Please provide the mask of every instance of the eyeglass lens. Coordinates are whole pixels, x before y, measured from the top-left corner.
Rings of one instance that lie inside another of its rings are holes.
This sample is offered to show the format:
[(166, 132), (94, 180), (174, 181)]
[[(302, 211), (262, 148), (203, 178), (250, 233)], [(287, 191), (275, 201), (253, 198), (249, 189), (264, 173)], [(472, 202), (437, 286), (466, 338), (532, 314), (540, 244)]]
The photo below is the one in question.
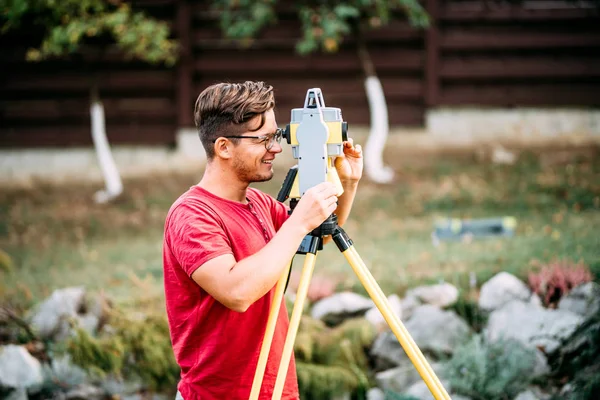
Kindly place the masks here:
[(280, 143), (282, 138), (282, 131), (278, 129), (276, 133), (270, 136), (267, 140), (265, 144), (266, 145), (266, 149), (269, 150), (272, 148), (275, 142)]

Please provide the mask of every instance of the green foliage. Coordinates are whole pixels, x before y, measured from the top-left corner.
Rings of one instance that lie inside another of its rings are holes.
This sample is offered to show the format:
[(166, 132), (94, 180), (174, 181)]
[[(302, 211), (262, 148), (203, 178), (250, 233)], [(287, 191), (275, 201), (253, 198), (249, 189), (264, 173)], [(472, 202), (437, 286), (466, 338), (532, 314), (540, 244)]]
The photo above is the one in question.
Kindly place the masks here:
[(376, 332), (370, 323), (363, 319), (351, 319), (333, 329), (327, 328), (323, 322), (303, 316), (294, 346), (300, 392), (303, 399), (329, 399), (334, 395), (345, 392), (354, 393), (364, 393), (369, 384), (366, 372), (368, 368), (368, 360), (365, 351), (373, 342)]
[(570, 393), (563, 399), (570, 400), (590, 400), (599, 398), (600, 392), (600, 309), (594, 315), (577, 328), (556, 353), (552, 354), (548, 361), (552, 371), (552, 378), (559, 383), (569, 381), (572, 387)]
[(418, 400), (418, 399), (414, 397), (409, 395), (401, 394), (388, 390), (385, 393), (385, 400)]
[(33, 21), (34, 25), (42, 27), (43, 32), (41, 42), (33, 48), (29, 49), (26, 56), (29, 61), (39, 61), (43, 59), (63, 56), (77, 52), (89, 39), (99, 37), (110, 37), (121, 51), (128, 57), (152, 63), (164, 63), (171, 66), (176, 62), (178, 48), (176, 41), (170, 38), (170, 29), (166, 22), (157, 20), (140, 11), (133, 11), (129, 4), (120, 0), (0, 0), (0, 19), (2, 34), (20, 27), (28, 29), (24, 21)]
[(6, 252), (1, 249), (0, 250), (0, 272), (11, 272), (13, 269), (13, 265), (12, 258)]
[[(390, 1), (376, 0), (354, 0), (350, 1), (333, 3), (296, 2), (297, 13), (301, 23), (302, 39), (297, 43), (296, 50), (301, 54), (307, 54), (319, 50), (327, 52), (336, 52), (344, 37), (354, 34), (358, 27), (365, 28), (377, 28), (386, 24), (399, 12), (403, 12), (414, 26), (425, 27), (429, 24), (428, 16), (418, 1), (414, 0), (394, 0)], [(268, 0), (261, 2), (230, 0), (215, 0), (212, 7), (220, 16), (221, 27), (226, 37), (244, 41), (249, 44), (252, 38), (256, 37), (265, 26), (276, 23), (277, 19), (275, 10), (276, 0)]]
[(488, 319), (488, 315), (480, 309), (476, 301), (467, 298), (461, 294), (457, 300), (449, 309), (457, 313), (462, 319), (466, 321), (475, 332), (480, 332), (486, 324)]
[(457, 349), (448, 364), (448, 373), (450, 384), (454, 392), (467, 396), (475, 400), (503, 400), (509, 398), (513, 398), (528, 385), (535, 361), (535, 353), (514, 340), (499, 340), (495, 342), (489, 342), (481, 335), (475, 335), (469, 342)]
[(137, 377), (147, 384), (151, 390), (160, 390), (175, 387), (179, 377), (179, 369), (174, 359), (170, 341), (167, 320), (162, 316), (151, 316), (143, 318), (130, 318), (117, 312), (110, 320), (110, 324), (114, 330), (104, 336), (95, 338), (78, 328), (76, 337), (70, 340), (67, 345), (67, 350), (75, 364), (97, 375), (114, 374), (126, 377)]

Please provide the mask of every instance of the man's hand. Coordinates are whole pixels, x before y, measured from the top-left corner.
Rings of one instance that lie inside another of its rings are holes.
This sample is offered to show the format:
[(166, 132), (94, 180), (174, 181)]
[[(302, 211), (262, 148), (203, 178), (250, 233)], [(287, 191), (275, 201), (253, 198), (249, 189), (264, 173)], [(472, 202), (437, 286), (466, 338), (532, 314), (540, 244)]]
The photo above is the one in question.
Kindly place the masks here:
[(354, 145), (353, 141), (350, 137), (347, 141), (343, 142), (343, 154), (335, 158), (335, 167), (342, 184), (355, 183), (361, 179), (363, 170), (363, 162), (362, 149), (360, 145)]
[(323, 182), (307, 190), (299, 201), (289, 219), (294, 219), (296, 223), (303, 227), (306, 233), (310, 232), (317, 227), (329, 217), (337, 209), (337, 202), (336, 189), (335, 185), (329, 182)]

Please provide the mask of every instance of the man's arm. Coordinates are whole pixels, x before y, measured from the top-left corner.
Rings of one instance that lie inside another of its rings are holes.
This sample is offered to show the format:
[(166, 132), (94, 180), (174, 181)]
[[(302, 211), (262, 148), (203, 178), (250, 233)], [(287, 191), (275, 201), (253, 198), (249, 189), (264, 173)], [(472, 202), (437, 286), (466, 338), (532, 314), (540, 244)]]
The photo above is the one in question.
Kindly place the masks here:
[(294, 211), (270, 242), (263, 248), (255, 254), (237, 262), (231, 254), (219, 256), (205, 263), (194, 271), (191, 276), (196, 283), (223, 305), (235, 311), (243, 312), (253, 303), (271, 290), (281, 276), (284, 270), (289, 264), (306, 234), (321, 224), (336, 208), (335, 185), (325, 182), (310, 189), (300, 200)]

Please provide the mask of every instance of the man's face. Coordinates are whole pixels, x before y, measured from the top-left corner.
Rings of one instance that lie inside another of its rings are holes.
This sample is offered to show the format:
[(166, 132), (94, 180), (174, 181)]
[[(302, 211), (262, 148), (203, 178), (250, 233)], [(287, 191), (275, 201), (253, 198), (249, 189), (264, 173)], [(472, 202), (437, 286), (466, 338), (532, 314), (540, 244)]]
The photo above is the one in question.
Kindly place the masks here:
[[(282, 151), (281, 145), (275, 141), (270, 151), (266, 149), (265, 142), (258, 139), (240, 139), (240, 142), (236, 145), (232, 165), (240, 180), (248, 183), (269, 181), (273, 176), (273, 168), (272, 164), (275, 158), (276, 154)], [(242, 134), (244, 136), (270, 136), (276, 133), (278, 127), (277, 126), (273, 110), (270, 110), (265, 113), (265, 123), (258, 131), (249, 131)], [(260, 116), (256, 116), (254, 120), (250, 121), (249, 127), (254, 128), (260, 124)]]

